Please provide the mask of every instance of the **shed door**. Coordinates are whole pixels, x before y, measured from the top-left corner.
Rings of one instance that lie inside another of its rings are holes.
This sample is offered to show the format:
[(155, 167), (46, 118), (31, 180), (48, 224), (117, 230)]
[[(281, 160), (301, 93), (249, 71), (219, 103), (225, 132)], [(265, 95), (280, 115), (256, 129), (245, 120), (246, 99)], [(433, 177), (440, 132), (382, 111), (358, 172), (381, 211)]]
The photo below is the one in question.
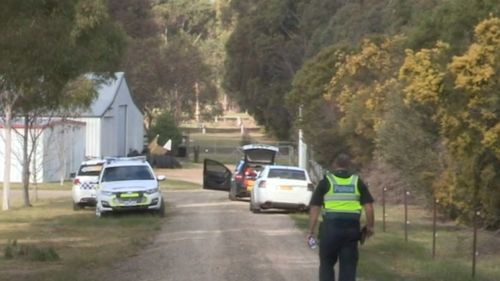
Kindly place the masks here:
[(118, 156), (125, 156), (127, 153), (126, 149), (127, 141), (127, 122), (128, 124), (127, 115), (127, 105), (120, 105), (118, 109), (117, 124), (117, 150)]

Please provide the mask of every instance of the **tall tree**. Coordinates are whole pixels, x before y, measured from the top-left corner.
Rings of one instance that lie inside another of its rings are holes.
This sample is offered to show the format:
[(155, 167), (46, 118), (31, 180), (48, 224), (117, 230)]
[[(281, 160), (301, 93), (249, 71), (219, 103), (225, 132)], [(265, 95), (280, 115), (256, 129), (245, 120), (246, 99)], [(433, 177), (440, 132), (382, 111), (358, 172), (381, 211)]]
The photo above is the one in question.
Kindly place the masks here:
[(337, 69), (326, 90), (325, 97), (327, 102), (333, 107), (337, 107), (340, 114), (338, 121), (340, 125), (340, 132), (347, 137), (350, 151), (359, 158), (360, 162), (367, 163), (371, 160), (374, 149), (374, 141), (377, 136), (378, 130), (383, 122), (387, 109), (385, 105), (388, 95), (397, 89), (397, 75), (403, 56), (401, 49), (402, 38), (397, 37), (381, 38), (377, 40), (365, 40), (359, 51), (346, 55), (345, 61), (336, 65)]
[(455, 161), (447, 163), (449, 168), (443, 172), (443, 177), (449, 181), (445, 184), (441, 181), (435, 183), (435, 195), (442, 200), (444, 205), (459, 211), (465, 218), (470, 211), (480, 210), (484, 214), (487, 226), (496, 227), (500, 225), (499, 216), (500, 212), (498, 196), (500, 191), (495, 184), (499, 179), (498, 169), (500, 165), (500, 98), (498, 94), (500, 87), (499, 81), (500, 61), (500, 18), (490, 18), (479, 23), (475, 29), (473, 42), (462, 55), (453, 57), (450, 62), (443, 59), (449, 47), (445, 44), (438, 44), (434, 49), (424, 49), (417, 52), (407, 51), (407, 57), (401, 71), (401, 77), (407, 82), (406, 95), (410, 102), (433, 105), (435, 109), (434, 119), (439, 125), (441, 135), (451, 156)]
[[(0, 76), (3, 83), (0, 90), (2, 101), (1, 105), (6, 117), (5, 124), (10, 124), (12, 117), (17, 114), (38, 108), (55, 109), (64, 101), (64, 89), (68, 83), (79, 78), (83, 74), (93, 72), (97, 75), (109, 75), (114, 68), (110, 67), (118, 62), (123, 48), (123, 35), (108, 15), (105, 1), (101, 0), (59, 1), (42, 1), (31, 0), (20, 2), (12, 0), (8, 0), (3, 2), (0, 14)], [(8, 193), (10, 186), (4, 179), (4, 193)], [(9, 209), (8, 196), (4, 201), (3, 209)], [(5, 152), (10, 153), (10, 146), (6, 143)], [(4, 171), (7, 180), (10, 180), (8, 171)], [(10, 129), (6, 129), (7, 137), (10, 133)], [(5, 155), (6, 159), (10, 159), (10, 155)], [(30, 204), (28, 199), (24, 204)]]
[(301, 32), (300, 25), (299, 11), (301, 5), (300, 1), (279, 0), (277, 1), (232, 1), (232, 6), (238, 17), (237, 24), (227, 44), (227, 53), (225, 85), (227, 91), (238, 103), (242, 108), (246, 110), (261, 124), (270, 132), (283, 139), (288, 138), (290, 126), (290, 116), (285, 106), (284, 96), (291, 88), (291, 84), (294, 74), (302, 64), (305, 50), (304, 36)]
[[(339, 120), (341, 115), (337, 107), (324, 102), (324, 98), (325, 90), (329, 84), (337, 69), (336, 66), (344, 62), (346, 55), (349, 51), (348, 47), (336, 46), (331, 46), (322, 51), (318, 54), (305, 62), (303, 66), (294, 77), (292, 90), (286, 96), (286, 105), (292, 117), (295, 121), (295, 126), (303, 129), (305, 140), (314, 152), (319, 152), (314, 155), (314, 160), (326, 166), (331, 163), (331, 156), (347, 150), (346, 138), (340, 132)], [(299, 118), (299, 108), (302, 108), (302, 118)]]
[(215, 16), (214, 7), (207, 1), (192, 1), (182, 0), (160, 1), (142, 0), (138, 1), (132, 0), (123, 1), (111, 0), (109, 5), (113, 15), (124, 27), (128, 35), (129, 47), (122, 63), (130, 82), (134, 99), (138, 104), (145, 114), (145, 126), (147, 133), (155, 121), (155, 118), (169, 111), (178, 124), (183, 118), (194, 116), (196, 89), (201, 93), (199, 100), (203, 104), (214, 104), (215, 92), (211, 68), (206, 62), (206, 56), (211, 53), (202, 54), (200, 47), (207, 38), (214, 32), (213, 23)]
[(217, 50), (209, 50), (205, 48), (211, 43), (218, 42), (216, 26), (217, 16), (217, 7), (208, 1), (198, 0), (194, 1), (178, 0), (170, 0), (156, 6), (155, 11), (160, 18), (165, 31), (164, 33), (166, 45), (164, 53), (171, 70), (168, 77), (162, 77), (172, 82), (163, 89), (169, 93), (174, 116), (178, 121), (182, 111), (187, 113), (188, 117), (194, 116), (196, 120), (200, 121), (202, 109), (210, 107), (218, 107), (217, 92), (217, 69)]

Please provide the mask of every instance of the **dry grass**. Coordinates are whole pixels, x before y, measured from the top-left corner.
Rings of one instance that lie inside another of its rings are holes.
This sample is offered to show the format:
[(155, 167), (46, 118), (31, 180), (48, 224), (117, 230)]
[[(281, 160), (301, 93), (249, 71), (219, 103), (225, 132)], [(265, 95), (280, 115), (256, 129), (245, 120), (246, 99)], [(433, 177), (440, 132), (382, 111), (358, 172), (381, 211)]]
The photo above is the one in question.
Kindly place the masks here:
[[(72, 210), (69, 198), (60, 198), (39, 201), (31, 208), (18, 208), (0, 213), (0, 248), (2, 252), (0, 259), (0, 280), (17, 280), (21, 281), (36, 280), (98, 280), (88, 275), (109, 265), (112, 261), (134, 255), (137, 250), (152, 240), (159, 229), (163, 219), (147, 214), (129, 214), (103, 219), (96, 219), (93, 209), (87, 209), (76, 212)], [(9, 240), (16, 240), (20, 244), (41, 247), (52, 247), (60, 257), (60, 261), (48, 262), (37, 262), (21, 259), (6, 260), (3, 255), (3, 250)]]
[[(360, 248), (359, 276), (367, 280), (376, 281), (467, 281), (472, 280), (472, 229), (458, 225), (454, 222), (439, 220), (437, 228), (436, 255), (435, 259), (432, 258), (432, 212), (428, 209), (413, 205), (408, 208), (408, 242), (405, 241), (404, 224), (404, 207), (400, 204), (392, 204), (387, 206), (386, 231), (382, 232), (382, 209), (380, 205), (376, 206), (376, 235)], [(500, 235), (493, 232), (481, 230), (478, 237), (478, 251), (475, 281), (497, 281), (500, 274)], [(298, 226), (305, 229), (307, 225), (307, 214), (293, 215)]]

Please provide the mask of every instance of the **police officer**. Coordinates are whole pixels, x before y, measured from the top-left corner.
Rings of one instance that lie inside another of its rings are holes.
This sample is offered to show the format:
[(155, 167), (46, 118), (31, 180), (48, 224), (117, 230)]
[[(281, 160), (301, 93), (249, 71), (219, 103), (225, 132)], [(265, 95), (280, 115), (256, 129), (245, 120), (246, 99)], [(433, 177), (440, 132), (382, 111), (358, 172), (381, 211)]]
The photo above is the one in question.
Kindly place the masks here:
[(320, 258), (319, 281), (335, 281), (334, 266), (339, 259), (339, 281), (355, 281), (358, 258), (358, 242), (360, 238), (360, 224), (361, 210), (365, 209), (366, 221), (366, 238), (374, 234), (374, 219), (373, 198), (368, 189), (359, 176), (350, 172), (351, 160), (347, 154), (341, 153), (335, 159), (332, 164), (332, 173), (328, 172), (319, 183), (312, 196), (310, 204), (309, 225), (309, 231), (306, 238), (308, 240), (315, 235), (314, 231), (320, 213), (322, 213), (322, 221), (319, 232), (320, 241), (319, 254)]

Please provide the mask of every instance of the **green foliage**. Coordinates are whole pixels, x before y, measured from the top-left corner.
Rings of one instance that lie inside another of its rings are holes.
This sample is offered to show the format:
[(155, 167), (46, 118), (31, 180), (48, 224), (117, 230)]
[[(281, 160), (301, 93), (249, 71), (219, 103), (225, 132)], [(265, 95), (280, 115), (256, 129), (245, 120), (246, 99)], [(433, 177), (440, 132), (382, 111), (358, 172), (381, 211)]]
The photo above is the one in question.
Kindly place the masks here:
[[(67, 2), (63, 1), (25, 1), (21, 4), (17, 1), (6, 0), (2, 4), (0, 31), (0, 78), (5, 83), (0, 84), (0, 93), (9, 90), (20, 97), (15, 108), (27, 111), (37, 108), (53, 109), (62, 104), (66, 104), (72, 96), (63, 90), (68, 83), (79, 78), (84, 74), (92, 72), (96, 75), (108, 75), (113, 72), (123, 50), (124, 40), (121, 31), (108, 16), (104, 0), (84, 0)], [(9, 85), (8, 89), (3, 87)]]
[[(177, 0), (171, 1), (129, 0), (125, 1), (113, 0), (108, 2), (114, 18), (118, 20), (125, 29), (129, 37), (129, 47), (121, 65), (128, 75), (134, 98), (145, 114), (146, 130), (149, 130), (158, 111), (166, 110), (173, 113), (174, 118), (177, 122), (194, 117), (196, 103), (198, 101), (204, 114), (217, 114), (213, 109), (218, 107), (217, 95), (221, 64), (221, 53), (214, 50), (223, 48), (216, 29), (217, 17), (215, 8), (207, 1), (197, 1)], [(195, 94), (198, 88), (199, 94)]]
[(156, 118), (155, 122), (151, 128), (148, 133), (148, 138), (150, 141), (155, 138), (156, 135), (159, 135), (158, 142), (161, 145), (165, 144), (170, 138), (172, 141), (172, 151), (181, 143), (182, 138), (182, 134), (177, 125), (174, 119), (170, 113), (166, 111), (162, 113)]
[(398, 92), (394, 92), (388, 96), (386, 106), (387, 110), (382, 124), (375, 139), (377, 159), (391, 164), (392, 169), (399, 171), (403, 176), (406, 186), (424, 196), (430, 196), (433, 192), (432, 185), (442, 168), (440, 165), (436, 147), (439, 142), (436, 132), (436, 127), (427, 116), (416, 110), (405, 105), (402, 97)]
[(298, 15), (298, 1), (260, 1), (232, 1), (232, 6), (238, 16), (237, 24), (227, 43), (227, 54), (225, 84), (226, 89), (229, 95), (236, 100), (241, 107), (246, 110), (261, 124), (269, 131), (281, 138), (285, 138), (289, 136), (290, 121), (289, 114), (284, 105), (284, 94), (290, 90), (293, 76), (302, 63), (303, 51), (302, 37)]
[(383, 35), (391, 36), (402, 33), (421, 21), (422, 14), (429, 10), (433, 9), (439, 0), (421, 0), (417, 1), (401, 0), (391, 1), (369, 0), (356, 1), (348, 0), (333, 0), (329, 1), (317, 0), (310, 0), (308, 4), (304, 5), (303, 20), (304, 32), (309, 35), (310, 48), (307, 55), (313, 55), (332, 44), (344, 43), (353, 46), (357, 46), (366, 38), (375, 35)]
[[(409, 30), (409, 39), (408, 46), (413, 49), (432, 47), (436, 41), (443, 41), (452, 44), (453, 53), (457, 53), (464, 50), (473, 41), (473, 27), (489, 15), (500, 15), (500, 7), (497, 0), (455, 0), (453, 1), (433, 1), (438, 5), (433, 9), (429, 9), (420, 15), (421, 20), (417, 21), (415, 27)], [(419, 1), (410, 1), (413, 2), (421, 2)]]
[(492, 194), (498, 194), (499, 187), (491, 182), (498, 179), (498, 172), (493, 172), (500, 162), (500, 141), (498, 128), (500, 120), (500, 99), (497, 93), (500, 88), (498, 76), (500, 57), (500, 18), (491, 17), (481, 22), (476, 26), (474, 40), (465, 50), (463, 54), (452, 58), (451, 61), (442, 60), (443, 45), (439, 43), (435, 49), (424, 49), (417, 52), (407, 51), (407, 57), (401, 71), (401, 77), (406, 81), (405, 92), (409, 104), (418, 104), (434, 108), (432, 118), (438, 124), (440, 137), (446, 146), (446, 153), (450, 154), (452, 161), (447, 160), (447, 168), (452, 171), (442, 171), (443, 177), (447, 178), (449, 182), (439, 181), (435, 182), (435, 195), (441, 200), (443, 205), (459, 210), (461, 219), (468, 220), (469, 214), (479, 210), (485, 214), (484, 220), (487, 226), (496, 227), (500, 224), (500, 218), (496, 215), (499, 209), (497, 200), (488, 200)]

